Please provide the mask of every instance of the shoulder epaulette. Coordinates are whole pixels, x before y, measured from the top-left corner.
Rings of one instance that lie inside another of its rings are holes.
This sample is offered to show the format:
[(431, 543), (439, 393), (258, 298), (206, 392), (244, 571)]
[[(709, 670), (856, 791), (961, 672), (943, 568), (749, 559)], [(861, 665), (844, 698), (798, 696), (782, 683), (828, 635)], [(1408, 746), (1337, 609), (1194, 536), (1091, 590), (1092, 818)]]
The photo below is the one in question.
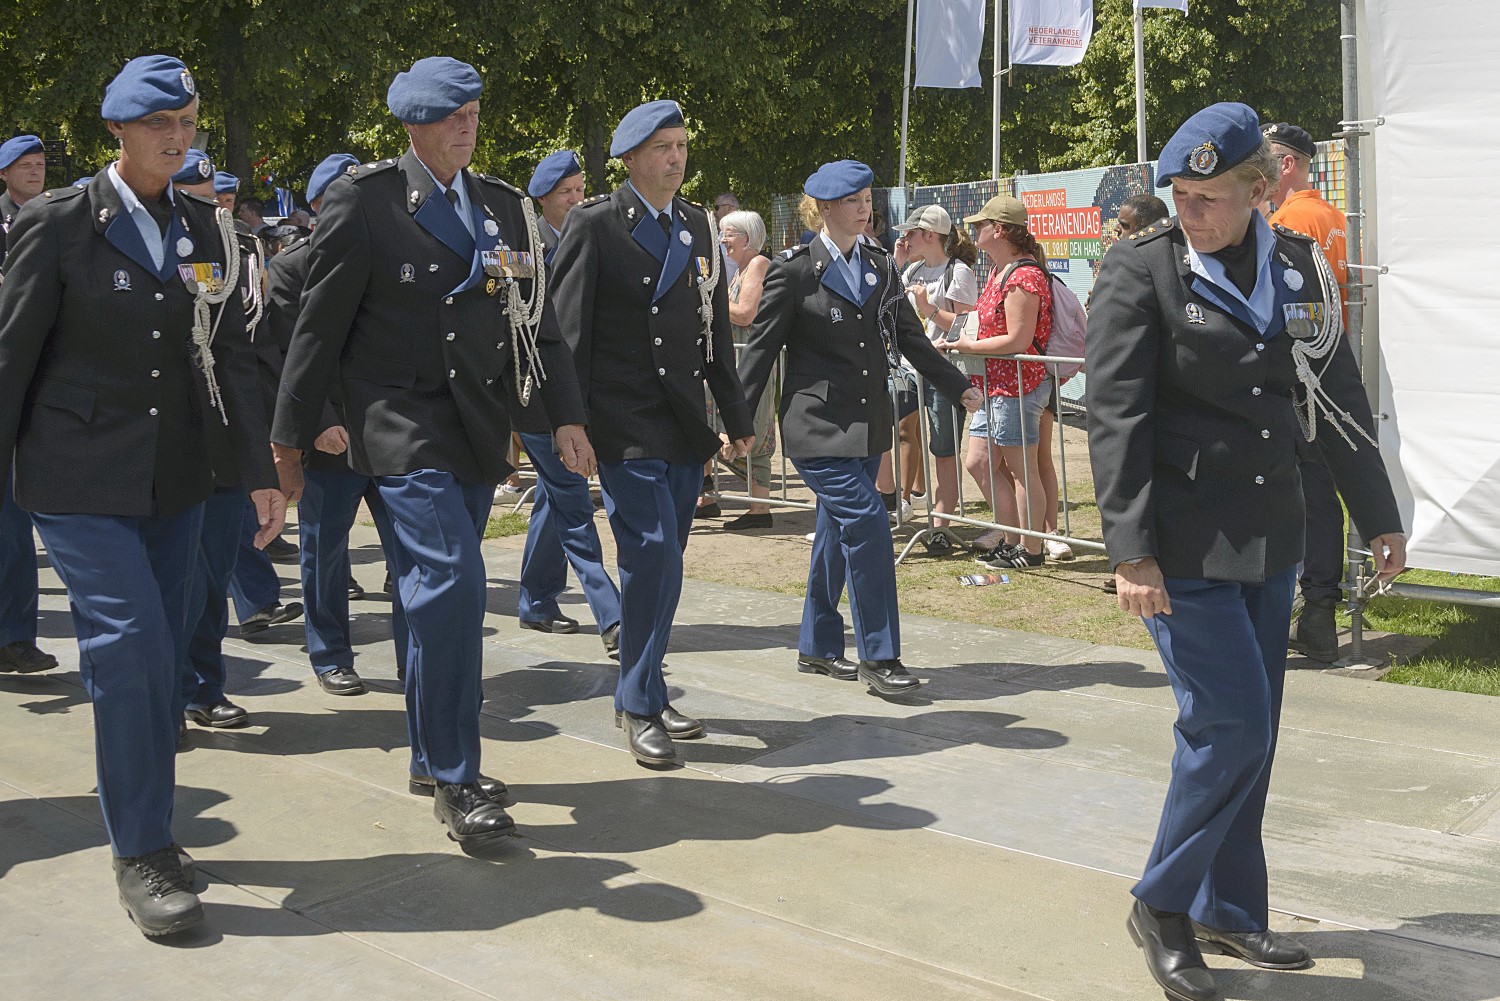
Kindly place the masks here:
[(1162, 220), (1131, 234), (1126, 238), (1129, 242), (1144, 243), (1172, 231), (1176, 225), (1175, 219)]
[(525, 192), (513, 185), (493, 175), (481, 174), (475, 176), (480, 180), (499, 187), (511, 194), (519, 198), (527, 197)]
[(1317, 242), (1315, 238), (1296, 230), (1294, 230), (1280, 223), (1273, 223), (1272, 227), (1275, 232), (1280, 235), (1288, 238), (1310, 243)]
[(87, 188), (75, 187), (71, 185), (63, 188), (51, 189), (43, 192), (42, 197), (49, 202), (61, 202), (76, 197), (85, 193)]
[(398, 161), (394, 159), (384, 159), (348, 168), (348, 175), (355, 181), (362, 180), (395, 166)]
[(176, 191), (174, 193), (187, 199), (188, 203), (212, 209), (217, 209), (218, 205), (217, 201), (211, 198), (185, 191)]
[(882, 244), (874, 243), (867, 243), (861, 242), (860, 246), (862, 250), (877, 253), (883, 256), (888, 256), (889, 252)]
[(573, 211), (586, 208), (592, 208), (609, 202), (611, 197), (609, 193), (604, 193), (585, 200), (574, 207)]
[(800, 254), (804, 254), (808, 252), (810, 248), (808, 244), (798, 244), (800, 245), (788, 248), (779, 254), (782, 260), (790, 261)]

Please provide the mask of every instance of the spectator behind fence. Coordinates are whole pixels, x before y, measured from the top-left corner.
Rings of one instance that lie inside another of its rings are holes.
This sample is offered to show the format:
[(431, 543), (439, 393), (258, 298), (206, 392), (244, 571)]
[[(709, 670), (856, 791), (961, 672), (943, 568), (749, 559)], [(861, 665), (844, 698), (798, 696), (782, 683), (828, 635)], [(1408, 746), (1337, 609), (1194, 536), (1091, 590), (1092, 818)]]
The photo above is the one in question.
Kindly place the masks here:
[(816, 201), (804, 193), (800, 198), (797, 208), (798, 218), (803, 226), (803, 230), (798, 239), (797, 245), (809, 245), (821, 229), (822, 223)]
[(1316, 446), (1335, 470), (1356, 521), (1366, 532), (1381, 580), (1401, 572), (1405, 550), (1399, 511), (1372, 433), (1372, 417), (1353, 354), (1338, 332), (1326, 262), (1311, 240), (1272, 229), (1256, 211), (1277, 168), (1251, 108), (1223, 102), (1199, 112), (1178, 129), (1161, 152), (1157, 185), (1171, 184), (1178, 217), (1113, 246), (1103, 263), (1088, 329), (1090, 454), (1108, 559), (1115, 570), (1120, 610), (1142, 616), (1160, 654), (1179, 708), (1170, 778), (1158, 831), (1128, 919), (1131, 938), (1144, 950), (1149, 971), (1168, 996), (1186, 1001), (1219, 1001), (1221, 995), (1198, 944), (1268, 970), (1298, 969), (1312, 962), (1304, 945), (1268, 929), (1268, 887), (1262, 823), (1277, 741), (1295, 567), (1302, 554), (1303, 517), (1297, 458)]
[[(758, 310), (769, 260), (761, 254), (766, 241), (765, 225), (760, 215), (752, 211), (737, 210), (728, 213), (720, 221), (720, 241), (727, 259), (735, 264), (736, 270), (729, 286), (729, 314), (734, 341), (738, 350), (747, 342), (750, 326)], [(771, 458), (776, 449), (776, 394), (765, 391), (754, 413), (754, 442), (742, 465), (737, 459), (732, 467), (744, 474), (750, 494), (760, 498), (770, 498)], [(747, 513), (724, 524), (728, 530), (770, 528), (773, 523), (769, 505), (752, 502)], [(773, 368), (772, 385), (776, 382)]]
[(1154, 195), (1145, 192), (1135, 194), (1126, 199), (1118, 212), (1119, 236), (1125, 238), (1162, 220), (1169, 218), (1169, 209), (1163, 200)]
[[(962, 339), (940, 345), (950, 351), (986, 356), (985, 375), (971, 377), (987, 396), (986, 406), (973, 416), (965, 464), (989, 503), (997, 522), (1042, 532), (1045, 524), (1044, 492), (1038, 462), (1041, 414), (1052, 391), (1052, 377), (1044, 364), (1001, 360), (992, 356), (1007, 354), (1045, 354), (1052, 327), (1052, 293), (1042, 251), (1027, 227), (1026, 206), (1015, 197), (999, 194), (963, 222), (973, 225), (976, 245), (990, 257), (994, 267), (976, 309), (980, 319), (976, 340)], [(1044, 564), (1041, 538), (991, 531), (977, 541), (994, 547), (981, 555), (988, 565), (997, 569), (1033, 568)]]
[[(895, 228), (906, 239), (907, 265), (902, 276), (917, 315), (925, 321), (928, 338), (938, 345), (961, 325), (961, 317), (973, 310), (980, 294), (975, 269), (978, 251), (963, 229), (954, 225), (948, 212), (941, 206), (929, 204), (912, 212), (905, 223)], [(942, 398), (929, 383), (923, 388), (923, 400), (929, 423), (928, 446), (933, 459), (934, 482), (931, 486), (934, 514), (956, 512), (958, 492), (957, 448), (958, 430), (963, 426), (959, 410)], [(947, 552), (951, 545), (948, 535), (938, 533), (929, 546), (934, 553)], [(947, 519), (934, 517), (934, 527), (947, 528)]]
[[(1303, 567), (1298, 584), (1304, 601), (1290, 644), (1293, 649), (1313, 659), (1331, 663), (1337, 658), (1338, 646), (1335, 611), (1341, 592), (1345, 555), (1344, 510), (1328, 466), (1316, 455), (1304, 459), (1299, 466), (1306, 509), (1306, 531)], [(1279, 172), (1271, 199), (1279, 206), (1269, 220), (1317, 241), (1342, 289), (1348, 285), (1346, 216), (1322, 197), (1309, 180), (1311, 163), (1317, 148), (1308, 133), (1293, 124), (1279, 123), (1266, 126), (1263, 132), (1277, 161)]]

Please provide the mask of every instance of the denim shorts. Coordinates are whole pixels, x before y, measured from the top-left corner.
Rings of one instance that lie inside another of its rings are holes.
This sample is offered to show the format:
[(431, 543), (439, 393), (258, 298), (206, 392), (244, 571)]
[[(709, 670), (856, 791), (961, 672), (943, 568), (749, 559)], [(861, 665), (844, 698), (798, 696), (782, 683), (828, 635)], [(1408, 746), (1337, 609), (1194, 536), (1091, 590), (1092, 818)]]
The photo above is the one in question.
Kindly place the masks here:
[(1018, 447), (1038, 444), (1041, 415), (1052, 395), (1053, 381), (1049, 376), (1023, 397), (993, 396), (988, 398), (986, 406), (974, 414), (970, 426), (970, 437), (984, 437), (988, 434), (993, 444), (1002, 447)]
[(924, 401), (929, 423), (928, 445), (930, 454), (938, 458), (953, 457), (956, 452), (955, 429), (961, 426), (963, 410), (955, 407), (930, 384), (924, 384)]

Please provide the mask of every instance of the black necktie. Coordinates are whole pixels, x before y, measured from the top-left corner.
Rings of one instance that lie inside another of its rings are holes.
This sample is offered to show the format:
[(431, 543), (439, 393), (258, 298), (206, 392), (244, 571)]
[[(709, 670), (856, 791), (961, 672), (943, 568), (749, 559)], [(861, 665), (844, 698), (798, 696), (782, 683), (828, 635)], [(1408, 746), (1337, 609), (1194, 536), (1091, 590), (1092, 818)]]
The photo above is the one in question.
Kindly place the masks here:
[(662, 212), (657, 219), (664, 233), (669, 236), (672, 228), (670, 216), (666, 212)]
[(445, 192), (445, 196), (450, 205), (457, 209), (459, 202), (459, 198), (458, 194), (454, 188), (450, 187)]

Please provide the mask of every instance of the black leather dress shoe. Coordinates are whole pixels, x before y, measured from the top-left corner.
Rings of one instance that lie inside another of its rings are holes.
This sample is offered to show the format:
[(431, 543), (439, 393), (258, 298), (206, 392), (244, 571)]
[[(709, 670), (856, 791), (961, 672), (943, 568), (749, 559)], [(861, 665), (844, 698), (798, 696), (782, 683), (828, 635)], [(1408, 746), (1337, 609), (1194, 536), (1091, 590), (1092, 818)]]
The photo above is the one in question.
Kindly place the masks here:
[(620, 656), (619, 647), (619, 625), (617, 624), (605, 630), (600, 636), (608, 657), (618, 661)]
[(113, 862), (121, 904), (143, 935), (154, 937), (180, 932), (201, 923), (204, 916), (202, 905), (184, 875), (176, 846), (170, 846), (138, 857), (130, 858), (115, 858)]
[(822, 673), (836, 680), (855, 680), (858, 675), (858, 664), (843, 657), (824, 658), (799, 653), (797, 663), (799, 671), (803, 673)]
[[(506, 807), (514, 805), (514, 801), (506, 784), (500, 780), (480, 774), (476, 784), (483, 794), (499, 805)], [(409, 779), (409, 790), (412, 794), (430, 797), (435, 795), (436, 781), (428, 775), (412, 775)]]
[(501, 806), (485, 794), (477, 783), (461, 784), (449, 784), (437, 783), (434, 794), (434, 816), (448, 828), (448, 837), (466, 848), (492, 843), (508, 838), (514, 831), (514, 822)]
[(366, 591), (359, 583), (351, 578), (348, 585), (348, 601), (354, 601), (361, 600), (366, 597)]
[(545, 633), (568, 634), (578, 633), (579, 621), (563, 616), (554, 618), (541, 620), (518, 620), (521, 628), (534, 630)]
[(1171, 1001), (1220, 1001), (1221, 996), (1194, 939), (1191, 921), (1186, 914), (1158, 911), (1137, 900), (1133, 906), (1127, 921), (1127, 929), (1132, 939), (1144, 951), (1149, 972)]
[(1302, 944), (1289, 937), (1268, 931), (1250, 932), (1233, 932), (1210, 928), (1193, 921), (1192, 930), (1201, 947), (1213, 952), (1238, 958), (1256, 967), (1273, 970), (1290, 970), (1306, 968), (1312, 964), (1311, 955)]
[[(687, 740), (702, 737), (706, 731), (704, 724), (699, 720), (680, 713), (669, 704), (664, 706), (658, 717), (662, 727), (673, 740)], [(616, 709), (616, 727), (623, 727), (623, 719), (626, 714)]]
[(49, 670), (58, 666), (58, 660), (53, 656), (41, 650), (32, 642), (20, 641), (0, 647), (0, 673), (11, 673), (28, 674)]
[(365, 694), (367, 690), (362, 680), (353, 667), (338, 667), (317, 676), (318, 685), (326, 693), (338, 696), (352, 696)]
[(233, 728), (246, 725), (248, 721), (248, 714), (246, 710), (225, 699), (204, 707), (186, 709), (186, 717), (197, 725), (212, 728)]
[(717, 502), (701, 505), (695, 508), (694, 519), (697, 520), (721, 517), (721, 509)]
[(266, 546), (264, 551), (273, 563), (282, 564), (297, 564), (300, 560), (300, 551), (298, 546), (277, 536)]
[(726, 523), (723, 527), (730, 531), (739, 531), (765, 529), (773, 527), (773, 516), (768, 513), (746, 513)]
[(303, 612), (303, 605), (299, 602), (291, 602), (286, 604), (273, 604), (253, 614), (240, 623), (240, 633), (241, 637), (264, 631), (272, 626), (289, 622), (301, 616)]
[(626, 735), (628, 748), (640, 764), (650, 767), (670, 767), (678, 764), (676, 753), (672, 740), (662, 722), (660, 715), (643, 717), (626, 712), (616, 716)]
[(920, 687), (921, 683), (919, 679), (909, 674), (898, 658), (890, 660), (860, 660), (857, 669), (857, 677), (880, 695), (907, 695), (915, 693)]
[(383, 592), (387, 595), (392, 595), (394, 588), (393, 579), (389, 569), (385, 575), (384, 581), (382, 587)]

